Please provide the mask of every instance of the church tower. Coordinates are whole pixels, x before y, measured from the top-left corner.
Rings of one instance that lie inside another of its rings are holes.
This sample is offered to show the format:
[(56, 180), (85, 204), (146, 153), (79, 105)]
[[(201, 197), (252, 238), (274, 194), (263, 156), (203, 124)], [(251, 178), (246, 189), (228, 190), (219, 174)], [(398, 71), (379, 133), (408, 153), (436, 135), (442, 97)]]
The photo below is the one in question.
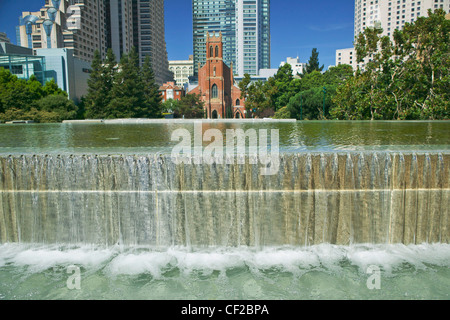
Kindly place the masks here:
[(198, 73), (199, 85), (189, 93), (196, 94), (200, 94), (202, 102), (204, 101), (206, 117), (210, 119), (218, 119), (240, 117), (244, 117), (244, 110), (245, 106), (240, 102), (240, 90), (233, 84), (233, 70), (224, 63), (223, 58), (223, 43), (222, 32), (218, 34), (212, 34), (207, 33), (206, 40), (206, 62), (204, 66), (200, 68)]

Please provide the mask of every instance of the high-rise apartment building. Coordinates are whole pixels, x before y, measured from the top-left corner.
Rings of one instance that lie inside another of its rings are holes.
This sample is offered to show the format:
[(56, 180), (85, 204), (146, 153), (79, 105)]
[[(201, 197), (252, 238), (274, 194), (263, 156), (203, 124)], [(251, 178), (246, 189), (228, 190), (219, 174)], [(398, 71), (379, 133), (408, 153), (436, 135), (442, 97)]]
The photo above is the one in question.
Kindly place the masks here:
[(236, 70), (237, 74), (242, 76), (246, 73), (253, 75), (258, 75), (260, 69), (266, 69), (270, 68), (270, 0), (236, 0)]
[[(440, 8), (448, 12), (450, 11), (450, 0), (355, 0), (354, 36), (356, 37), (367, 28), (381, 28), (383, 31), (382, 35), (393, 37), (395, 29), (402, 29), (406, 23), (412, 23), (416, 21), (418, 17), (427, 16), (428, 9), (435, 10)], [(350, 64), (355, 70), (359, 67), (363, 67), (364, 64), (357, 64), (354, 48), (341, 49), (336, 51), (336, 65), (343, 64)]]
[(356, 37), (368, 27), (375, 27), (383, 29), (383, 35), (392, 36), (395, 29), (402, 29), (406, 23), (412, 23), (419, 17), (426, 16), (429, 9), (434, 10), (441, 8), (448, 12), (450, 8), (450, 0), (355, 0), (355, 15), (354, 36)]

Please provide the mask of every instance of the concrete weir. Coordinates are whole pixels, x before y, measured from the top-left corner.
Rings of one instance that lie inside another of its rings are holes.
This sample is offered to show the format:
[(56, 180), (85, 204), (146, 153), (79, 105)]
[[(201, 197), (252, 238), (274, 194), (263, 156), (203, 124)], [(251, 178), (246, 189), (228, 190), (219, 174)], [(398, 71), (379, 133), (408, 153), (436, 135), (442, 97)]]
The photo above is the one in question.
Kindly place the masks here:
[(247, 160), (245, 164), (178, 164), (168, 155), (126, 155), (108, 156), (86, 155), (31, 155), (0, 156), (0, 243), (13, 242), (53, 244), (60, 243), (112, 245), (118, 243), (129, 245), (172, 246), (273, 246), (288, 245), (301, 246), (325, 243), (344, 245), (360, 243), (399, 243), (408, 244), (450, 242), (449, 217), (449, 166), (450, 154), (438, 152), (430, 153), (376, 152), (344, 153), (305, 153), (281, 154), (278, 174), (269, 176), (260, 175), (260, 165), (252, 164)]

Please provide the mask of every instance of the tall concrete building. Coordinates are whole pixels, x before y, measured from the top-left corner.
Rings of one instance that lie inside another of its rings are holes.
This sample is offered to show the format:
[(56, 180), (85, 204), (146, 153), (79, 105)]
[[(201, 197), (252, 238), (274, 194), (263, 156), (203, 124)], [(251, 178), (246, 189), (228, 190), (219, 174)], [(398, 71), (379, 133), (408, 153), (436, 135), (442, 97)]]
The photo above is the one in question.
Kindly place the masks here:
[[(367, 28), (372, 27), (381, 28), (383, 31), (382, 35), (392, 37), (396, 29), (402, 29), (406, 23), (412, 23), (416, 21), (418, 17), (426, 17), (429, 9), (434, 10), (441, 8), (448, 12), (450, 11), (450, 0), (355, 0), (354, 33), (355, 38)], [(347, 64), (352, 65), (355, 70), (359, 67), (364, 69), (364, 64), (357, 64), (354, 48), (341, 49), (336, 51), (336, 65), (343, 64)]]
[(44, 5), (39, 12), (23, 12), (19, 20), (19, 25), (17, 29), (18, 45), (34, 49), (39, 49), (62, 48), (73, 49), (74, 57), (87, 61), (92, 61), (94, 51), (98, 50), (104, 55), (106, 51), (105, 22), (104, 17), (103, 4), (103, 0), (46, 0)]
[(221, 32), (223, 40), (223, 58), (225, 63), (230, 66), (235, 65), (234, 72), (238, 74), (248, 73), (252, 75), (258, 75), (260, 69), (270, 68), (270, 0), (193, 0), (193, 41), (194, 63), (194, 73), (197, 74), (199, 67), (206, 63), (206, 37), (207, 33), (213, 34)]
[(173, 74), (169, 69), (168, 56), (166, 47), (165, 34), (164, 5), (164, 0), (133, 0), (133, 20), (134, 28), (133, 39), (134, 45), (138, 51), (141, 65), (145, 60), (146, 56), (149, 56), (155, 76), (155, 81), (160, 85), (173, 79)]
[(242, 76), (246, 73), (253, 75), (258, 75), (260, 69), (266, 69), (270, 68), (270, 0), (236, 0), (236, 70), (237, 74)]
[(139, 54), (140, 64), (144, 62), (146, 56), (150, 56), (151, 62), (157, 83), (161, 84), (172, 79), (174, 75), (169, 71), (165, 37), (164, 14), (164, 0), (45, 0), (45, 5), (37, 12), (22, 12), (17, 29), (18, 45), (34, 49), (41, 49), (60, 48), (73, 49), (73, 57), (91, 62), (93, 58), (95, 50), (99, 50), (104, 59), (108, 48), (112, 49), (118, 60), (135, 46)]
[(105, 8), (106, 32), (107, 47), (112, 49), (118, 61), (122, 55), (130, 51), (134, 44), (133, 41), (133, 0), (105, 0), (104, 3)]

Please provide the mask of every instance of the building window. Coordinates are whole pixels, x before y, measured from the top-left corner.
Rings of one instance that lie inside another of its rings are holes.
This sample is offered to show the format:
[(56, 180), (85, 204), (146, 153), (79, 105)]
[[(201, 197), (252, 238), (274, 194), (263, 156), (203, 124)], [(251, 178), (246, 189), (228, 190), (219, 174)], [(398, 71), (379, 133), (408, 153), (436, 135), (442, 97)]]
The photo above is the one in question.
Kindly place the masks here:
[(236, 106), (240, 106), (240, 101), (238, 98), (236, 101)]
[(217, 45), (215, 48), (215, 57), (219, 57), (219, 48)]
[(213, 57), (213, 48), (214, 47), (210, 46), (210, 57)]
[(218, 98), (218, 88), (216, 84), (213, 84), (211, 91), (211, 98), (214, 99)]

